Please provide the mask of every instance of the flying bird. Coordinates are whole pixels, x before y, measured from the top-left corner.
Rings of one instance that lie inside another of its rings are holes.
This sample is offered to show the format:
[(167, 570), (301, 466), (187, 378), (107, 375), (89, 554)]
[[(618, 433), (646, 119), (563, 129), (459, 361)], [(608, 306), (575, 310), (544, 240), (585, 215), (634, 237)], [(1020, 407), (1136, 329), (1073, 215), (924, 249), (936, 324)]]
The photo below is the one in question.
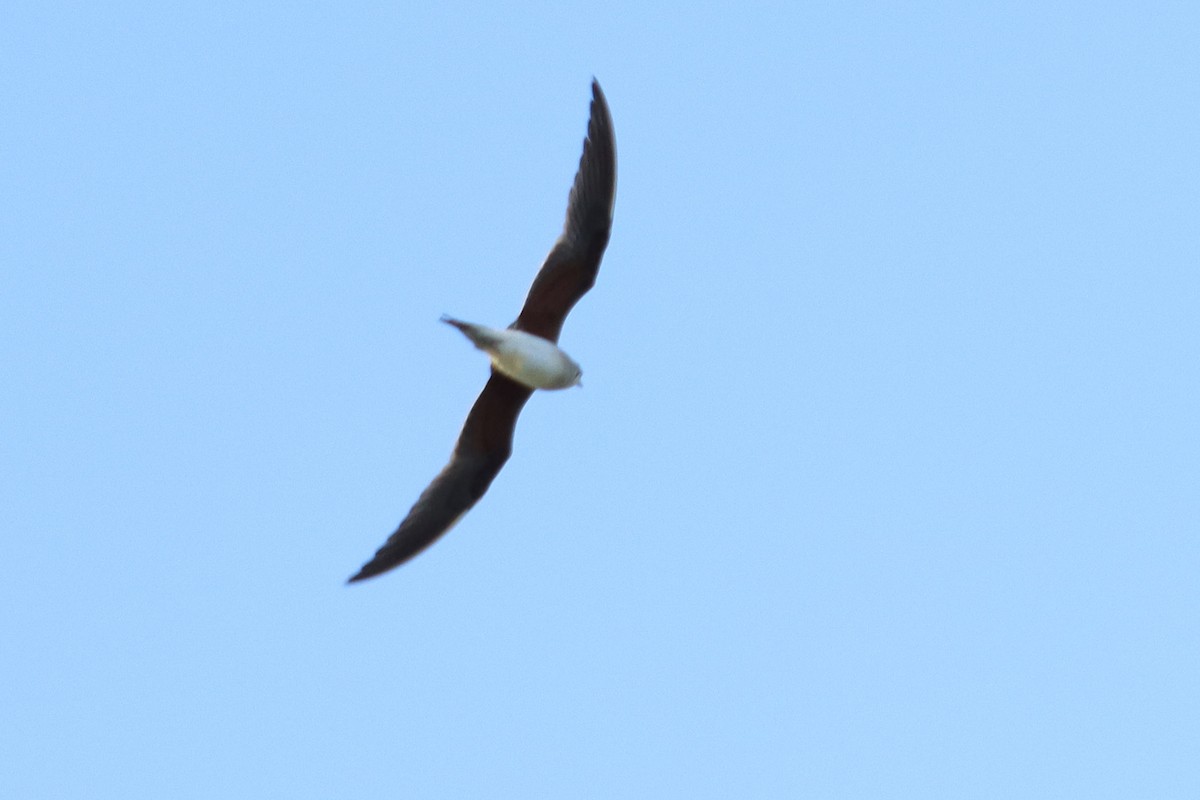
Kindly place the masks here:
[(563, 389), (580, 384), (581, 367), (556, 345), (565, 319), (572, 307), (593, 285), (610, 235), (616, 183), (615, 144), (612, 122), (606, 99), (597, 82), (593, 80), (589, 124), (579, 165), (569, 196), (564, 228), (536, 276), (516, 321), (503, 330), (444, 317), (442, 321), (458, 329), (491, 359), (491, 376), (468, 414), (448, 464), (425, 489), (394, 533), (349, 582), (362, 581), (401, 565), (437, 540), (480, 500), (511, 454), (515, 426), (519, 413), (535, 389)]

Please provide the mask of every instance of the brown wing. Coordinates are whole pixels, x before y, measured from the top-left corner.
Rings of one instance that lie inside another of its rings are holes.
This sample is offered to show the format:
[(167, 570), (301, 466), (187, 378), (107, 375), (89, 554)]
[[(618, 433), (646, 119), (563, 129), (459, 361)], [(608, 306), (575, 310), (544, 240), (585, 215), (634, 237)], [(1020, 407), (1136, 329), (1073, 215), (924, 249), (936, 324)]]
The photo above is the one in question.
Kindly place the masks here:
[(510, 455), (517, 417), (533, 390), (494, 372), (467, 417), (449, 463), (424, 491), (397, 529), (376, 553), (348, 582), (357, 582), (377, 575), (396, 567), (418, 554), (450, 529), (484, 494)]
[(542, 266), (531, 287), (520, 315), (511, 327), (557, 342), (564, 320), (573, 306), (593, 285), (610, 235), (616, 183), (615, 146), (612, 121), (604, 95), (597, 82), (593, 80), (593, 92), (588, 129), (578, 170), (570, 193), (564, 230)]

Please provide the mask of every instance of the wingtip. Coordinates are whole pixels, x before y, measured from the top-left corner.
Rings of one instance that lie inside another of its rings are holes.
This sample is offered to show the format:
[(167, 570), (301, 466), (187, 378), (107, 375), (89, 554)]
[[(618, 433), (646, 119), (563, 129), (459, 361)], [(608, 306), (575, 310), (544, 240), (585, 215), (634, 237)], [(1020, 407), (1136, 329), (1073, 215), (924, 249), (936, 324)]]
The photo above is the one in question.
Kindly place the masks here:
[(384, 572), (388, 571), (388, 568), (379, 569), (372, 561), (362, 567), (358, 572), (351, 576), (346, 581), (346, 585), (350, 585), (363, 582), (369, 579), (376, 577)]
[(609, 140), (609, 147), (615, 151), (615, 145), (612, 141), (612, 121), (606, 97), (597, 80), (594, 76), (592, 82), (593, 97), (590, 106), (588, 129), (588, 139), (601, 138)]

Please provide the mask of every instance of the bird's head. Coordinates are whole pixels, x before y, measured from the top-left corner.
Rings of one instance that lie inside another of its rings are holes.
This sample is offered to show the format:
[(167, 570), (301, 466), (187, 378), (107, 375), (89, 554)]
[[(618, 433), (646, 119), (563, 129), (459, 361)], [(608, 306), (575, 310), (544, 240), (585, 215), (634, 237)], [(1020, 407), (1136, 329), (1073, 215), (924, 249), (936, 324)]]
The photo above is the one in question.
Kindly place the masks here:
[(578, 387), (582, 388), (582, 369), (577, 364), (573, 364), (573, 379), (570, 387)]

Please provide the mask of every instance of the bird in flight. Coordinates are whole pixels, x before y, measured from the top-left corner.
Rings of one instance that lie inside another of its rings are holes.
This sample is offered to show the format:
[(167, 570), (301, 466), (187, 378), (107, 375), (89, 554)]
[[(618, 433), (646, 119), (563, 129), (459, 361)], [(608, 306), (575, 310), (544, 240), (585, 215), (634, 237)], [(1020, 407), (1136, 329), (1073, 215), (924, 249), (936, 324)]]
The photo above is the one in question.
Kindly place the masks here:
[(556, 345), (566, 316), (579, 299), (592, 287), (610, 235), (616, 183), (615, 146), (612, 121), (606, 100), (597, 82), (593, 80), (589, 125), (579, 166), (570, 192), (564, 228), (534, 280), (519, 316), (507, 329), (497, 329), (444, 317), (442, 321), (455, 327), (491, 358), (491, 376), (467, 416), (449, 462), (422, 493), (408, 514), (379, 550), (348, 582), (357, 582), (379, 575), (411, 559), (448, 531), (482, 497), (510, 455), (517, 417), (535, 389), (563, 389), (580, 384), (581, 371), (578, 365)]

